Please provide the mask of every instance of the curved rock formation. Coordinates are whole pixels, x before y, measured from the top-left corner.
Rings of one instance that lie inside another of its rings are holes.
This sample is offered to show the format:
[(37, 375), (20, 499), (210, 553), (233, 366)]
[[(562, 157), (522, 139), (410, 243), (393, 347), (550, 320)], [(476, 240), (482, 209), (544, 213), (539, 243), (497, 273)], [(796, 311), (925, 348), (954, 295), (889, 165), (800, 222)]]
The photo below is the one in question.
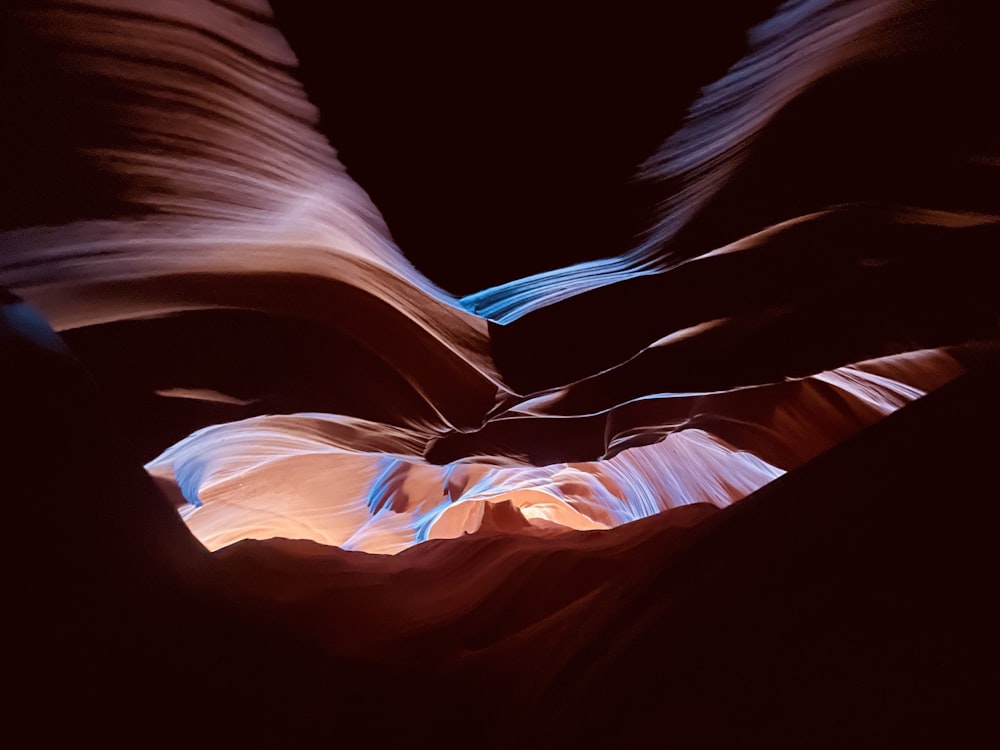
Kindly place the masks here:
[[(745, 49), (718, 41), (725, 58), (680, 125), (664, 114), (660, 147), (635, 166), (638, 181), (601, 187), (643, 216), (625, 247), (602, 229), (572, 262), (479, 291), (455, 296), (407, 260), (365, 189), (390, 197), (352, 123), (317, 83), (323, 121), (298, 80), (296, 38), (306, 61), (322, 59), (297, 2), (244, 0), (16, 0), (2, 9), (6, 91), (18, 102), (4, 123), (13, 194), (0, 227), (0, 342), (11, 445), (3, 471), (13, 505), (12, 571), (41, 556), (34, 580), (17, 575), (18, 640), (32, 644), (40, 666), (15, 665), (38, 714), (61, 711), (73, 721), (38, 729), (39, 737), (107, 731), (91, 680), (118, 706), (176, 743), (192, 732), (163, 720), (176, 683), (204, 673), (221, 685), (199, 731), (206, 741), (301, 747), (342, 737), (345, 720), (374, 733), (369, 743), (506, 747), (768, 744), (855, 746), (868, 736), (888, 746), (982, 725), (969, 705), (984, 671), (977, 660), (991, 641), (971, 624), (996, 572), (985, 551), (995, 515), (983, 429), (995, 416), (999, 305), (993, 257), (1000, 234), (998, 122), (987, 95), (998, 60), (979, 3), (799, 0), (753, 4), (718, 27), (748, 26)], [(515, 209), (499, 206), (494, 217), (521, 228), (524, 248), (484, 255), (470, 236), (452, 264), (518, 267), (516, 253), (543, 254)], [(431, 157), (412, 211), (394, 214), (425, 260), (438, 238), (413, 218), (431, 209), (435, 181)], [(653, 131), (621, 121), (612, 139), (648, 139)], [(331, 70), (333, 80), (364, 78), (354, 67)], [(680, 11), (675, 23), (712, 23)]]

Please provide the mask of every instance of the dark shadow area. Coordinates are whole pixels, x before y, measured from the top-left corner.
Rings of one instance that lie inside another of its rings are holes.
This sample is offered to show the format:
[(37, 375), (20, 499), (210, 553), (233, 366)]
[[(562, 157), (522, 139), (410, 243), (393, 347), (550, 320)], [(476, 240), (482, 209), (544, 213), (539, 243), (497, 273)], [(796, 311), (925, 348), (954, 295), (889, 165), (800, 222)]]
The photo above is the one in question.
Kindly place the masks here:
[(464, 16), (421, 5), (408, 8), (356, 3), (339, 6), (330, 23), (319, 22), (308, 0), (274, 1), (277, 22), (301, 61), (300, 75), (312, 100), (322, 111), (321, 127), (352, 175), (382, 212), (397, 243), (416, 267), (453, 294), (466, 294), (528, 274), (625, 252), (648, 223), (653, 201), (632, 181), (637, 167), (675, 130), (700, 88), (723, 74), (745, 51), (745, 29), (767, 16), (778, 3), (764, 0), (734, 4), (716, 0), (672, 6), (669, 10), (639, 4), (563, 12), (551, 8), (506, 6)]

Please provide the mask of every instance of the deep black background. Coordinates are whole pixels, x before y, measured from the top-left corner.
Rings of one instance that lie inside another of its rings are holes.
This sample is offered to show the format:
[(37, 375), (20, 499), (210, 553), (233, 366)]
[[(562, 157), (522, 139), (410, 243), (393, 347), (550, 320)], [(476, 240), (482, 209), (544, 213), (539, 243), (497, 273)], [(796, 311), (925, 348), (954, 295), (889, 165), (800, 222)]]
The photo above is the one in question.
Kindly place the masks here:
[(301, 61), (301, 80), (322, 114), (321, 127), (347, 167), (382, 212), (398, 244), (419, 269), (453, 293), (461, 294), (568, 263), (620, 254), (648, 224), (653, 200), (633, 179), (636, 169), (678, 125), (701, 87), (717, 79), (746, 52), (746, 29), (767, 17), (778, 3), (768, 0), (734, 3), (716, 0), (639, 9), (620, 4), (569, 13), (507, 6), (471, 8), (464, 15), (421, 7), (390, 8), (374, 3), (343, 4), (323, 15), (307, 0), (275, 0), (272, 4), (279, 25)]

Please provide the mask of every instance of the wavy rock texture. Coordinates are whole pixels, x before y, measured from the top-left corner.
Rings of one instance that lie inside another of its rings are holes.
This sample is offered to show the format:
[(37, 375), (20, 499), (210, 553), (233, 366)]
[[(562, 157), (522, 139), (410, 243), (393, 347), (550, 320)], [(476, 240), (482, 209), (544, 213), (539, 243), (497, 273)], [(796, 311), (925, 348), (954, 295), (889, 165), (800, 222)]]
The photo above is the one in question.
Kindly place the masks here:
[[(199, 669), (226, 684), (201, 733), (206, 740), (302, 746), (338, 737), (345, 717), (381, 732), (371, 743), (544, 747), (745, 740), (775, 746), (784, 726), (797, 747), (836, 712), (854, 712), (820, 739), (849, 747), (873, 724), (884, 745), (920, 733), (916, 717), (936, 712), (935, 733), (974, 723), (963, 709), (979, 674), (952, 639), (975, 608), (975, 593), (993, 579), (980, 547), (991, 509), (972, 421), (996, 416), (995, 363), (1000, 307), (993, 258), (1000, 233), (998, 121), (986, 94), (998, 61), (978, 3), (806, 0), (753, 4), (728, 23), (748, 28), (745, 47), (718, 45), (725, 58), (680, 125), (664, 115), (660, 147), (645, 157), (625, 195), (640, 218), (625, 247), (580, 248), (580, 261), (458, 297), (409, 263), (365, 189), (391, 197), (349, 123), (321, 85), (307, 97), (288, 38), (316, 60), (302, 5), (231, 0), (15, 2), (3, 9), (6, 88), (19, 103), (5, 125), (13, 190), (0, 239), (4, 373), (15, 442), (6, 470), (18, 508), (14, 528), (45, 530), (51, 544), (36, 586), (15, 588), (21, 610), (37, 614), (20, 635), (47, 650), (42, 669), (15, 675), (88, 731), (102, 731), (91, 698), (77, 695), (96, 670), (115, 701), (157, 727), (173, 681)], [(452, 263), (518, 267), (517, 250), (480, 255), (472, 235)], [(728, 686), (749, 696), (715, 727), (704, 697)], [(395, 213), (423, 259), (447, 242)], [(434, 202), (433, 154), (426, 174), (408, 178), (418, 210)], [(959, 521), (937, 505), (950, 479), (968, 514)], [(357, 183), (337, 158), (338, 132), (356, 156)], [(328, 71), (337, 85), (363, 74), (347, 64)], [(345, 9), (342, 62), (356, 54)], [(175, 642), (195, 621), (202, 631), (198, 645)], [(864, 667), (873, 676), (849, 698), (843, 695)], [(372, 699), (381, 693), (397, 701), (384, 716)], [(60, 664), (66, 678), (53, 688), (45, 675)], [(873, 623), (863, 636), (854, 616), (867, 610)], [(76, 636), (60, 641), (58, 621), (74, 624)], [(244, 717), (265, 695), (255, 730)], [(17, 561), (33, 549), (27, 541), (11, 546)], [(762, 690), (769, 659), (778, 686)], [(149, 685), (149, 701), (120, 686)], [(627, 120), (613, 130), (615, 139), (631, 138)]]

